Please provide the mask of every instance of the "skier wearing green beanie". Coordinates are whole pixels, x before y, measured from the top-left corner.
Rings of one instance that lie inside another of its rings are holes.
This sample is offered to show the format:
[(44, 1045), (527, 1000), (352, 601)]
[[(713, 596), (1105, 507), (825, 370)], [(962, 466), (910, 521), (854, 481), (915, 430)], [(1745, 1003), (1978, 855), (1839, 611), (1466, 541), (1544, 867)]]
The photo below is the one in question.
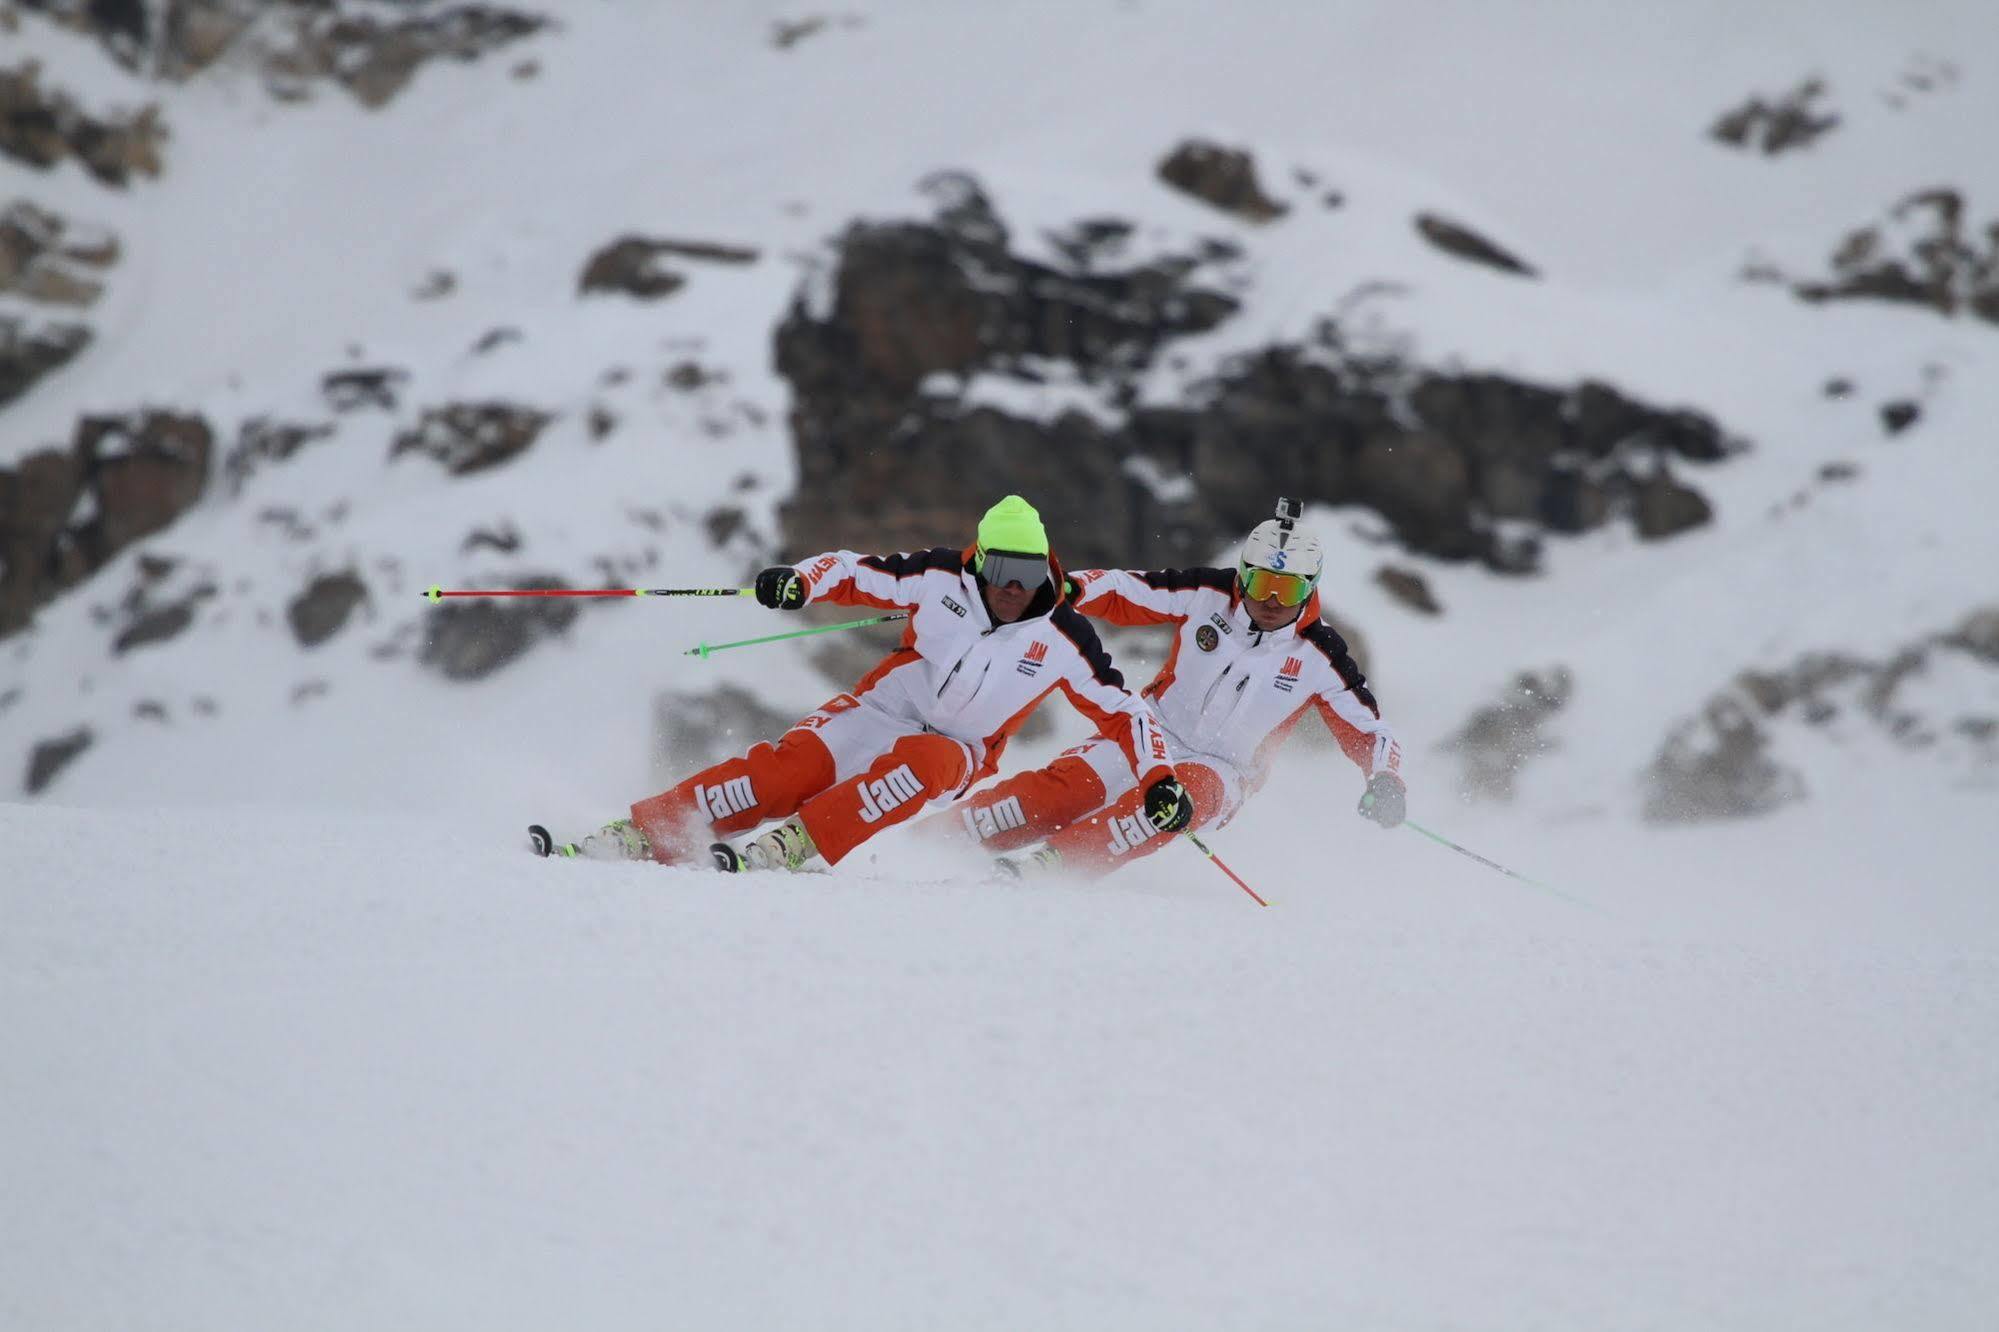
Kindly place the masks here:
[[(835, 864), (861, 843), (925, 809), (952, 803), (996, 770), (1007, 741), (1046, 696), (1058, 690), (1118, 748), (1145, 796), (1145, 814), (1159, 832), (1177, 832), (1193, 819), (1192, 801), (1174, 774), (1174, 755), (1149, 703), (1128, 689), (1090, 624), (1067, 603), (1065, 578), (1037, 510), (1022, 496), (1008, 494), (980, 517), (972, 544), (879, 556), (838, 550), (764, 570), (755, 581), (757, 601), (780, 611), (827, 603), (909, 611), (901, 644), (858, 682), (771, 742), (696, 773), (583, 841), (585, 856), (697, 863), (705, 851), (718, 869), (799, 869), (816, 856)], [(728, 840), (774, 820), (782, 822), (739, 847)]]

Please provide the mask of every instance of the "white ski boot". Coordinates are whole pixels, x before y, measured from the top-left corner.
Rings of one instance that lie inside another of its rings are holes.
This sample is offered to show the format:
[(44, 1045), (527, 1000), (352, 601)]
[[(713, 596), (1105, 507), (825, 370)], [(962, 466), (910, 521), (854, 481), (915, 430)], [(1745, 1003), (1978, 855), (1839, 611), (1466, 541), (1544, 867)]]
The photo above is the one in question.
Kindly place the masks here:
[(1056, 872), (1062, 868), (1063, 858), (1061, 852), (1053, 847), (1044, 846), (1034, 851), (1019, 855), (997, 857), (993, 863), (996, 877), (1013, 880), (1036, 877)]
[(792, 818), (747, 843), (740, 851), (725, 842), (717, 842), (710, 848), (716, 868), (728, 872), (771, 870), (797, 871), (818, 853), (809, 833), (796, 818)]
[(564, 854), (603, 861), (648, 861), (652, 859), (651, 847), (643, 832), (628, 819), (616, 819), (584, 838), (581, 843), (563, 849)]

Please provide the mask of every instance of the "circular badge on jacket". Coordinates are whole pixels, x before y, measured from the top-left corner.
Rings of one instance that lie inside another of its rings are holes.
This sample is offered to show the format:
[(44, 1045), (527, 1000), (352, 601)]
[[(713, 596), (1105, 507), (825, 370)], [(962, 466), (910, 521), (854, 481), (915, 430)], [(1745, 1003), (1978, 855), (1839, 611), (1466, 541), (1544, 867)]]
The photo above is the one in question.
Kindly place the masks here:
[(1198, 628), (1195, 638), (1197, 647), (1204, 652), (1212, 652), (1219, 644), (1219, 633), (1212, 624), (1204, 624)]

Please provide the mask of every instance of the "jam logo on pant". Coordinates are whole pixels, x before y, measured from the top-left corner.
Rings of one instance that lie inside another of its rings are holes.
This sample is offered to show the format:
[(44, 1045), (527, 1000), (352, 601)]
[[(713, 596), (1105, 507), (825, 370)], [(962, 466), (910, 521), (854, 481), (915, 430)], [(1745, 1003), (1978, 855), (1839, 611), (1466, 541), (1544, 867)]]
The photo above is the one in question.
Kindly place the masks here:
[(1114, 856), (1121, 856), (1159, 834), (1147, 819), (1135, 814), (1112, 817), (1109, 821), (1111, 836), (1105, 847)]
[(862, 782), (859, 787), (860, 803), (859, 816), (864, 823), (872, 824), (883, 818), (885, 814), (922, 793), (923, 787), (906, 763), (893, 769), (880, 779)]
[(988, 806), (969, 808), (960, 813), (968, 832), (982, 842), (997, 835), (1025, 826), (1026, 818), (1018, 798), (1009, 796)]
[(744, 812), (758, 804), (748, 776), (738, 776), (713, 786), (696, 785), (694, 799), (704, 818), (713, 823)]

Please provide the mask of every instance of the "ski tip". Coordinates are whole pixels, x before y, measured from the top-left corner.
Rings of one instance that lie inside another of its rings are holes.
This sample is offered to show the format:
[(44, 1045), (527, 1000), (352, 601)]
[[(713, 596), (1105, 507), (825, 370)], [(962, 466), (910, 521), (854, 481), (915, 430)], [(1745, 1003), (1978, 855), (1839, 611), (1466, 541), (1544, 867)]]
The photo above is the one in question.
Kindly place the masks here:
[(730, 873), (742, 872), (745, 867), (743, 859), (737, 850), (725, 842), (718, 842), (711, 845), (710, 852), (714, 866), (718, 871)]
[(530, 847), (534, 854), (541, 857), (548, 857), (555, 848), (552, 836), (544, 826), (536, 824), (528, 826)]

